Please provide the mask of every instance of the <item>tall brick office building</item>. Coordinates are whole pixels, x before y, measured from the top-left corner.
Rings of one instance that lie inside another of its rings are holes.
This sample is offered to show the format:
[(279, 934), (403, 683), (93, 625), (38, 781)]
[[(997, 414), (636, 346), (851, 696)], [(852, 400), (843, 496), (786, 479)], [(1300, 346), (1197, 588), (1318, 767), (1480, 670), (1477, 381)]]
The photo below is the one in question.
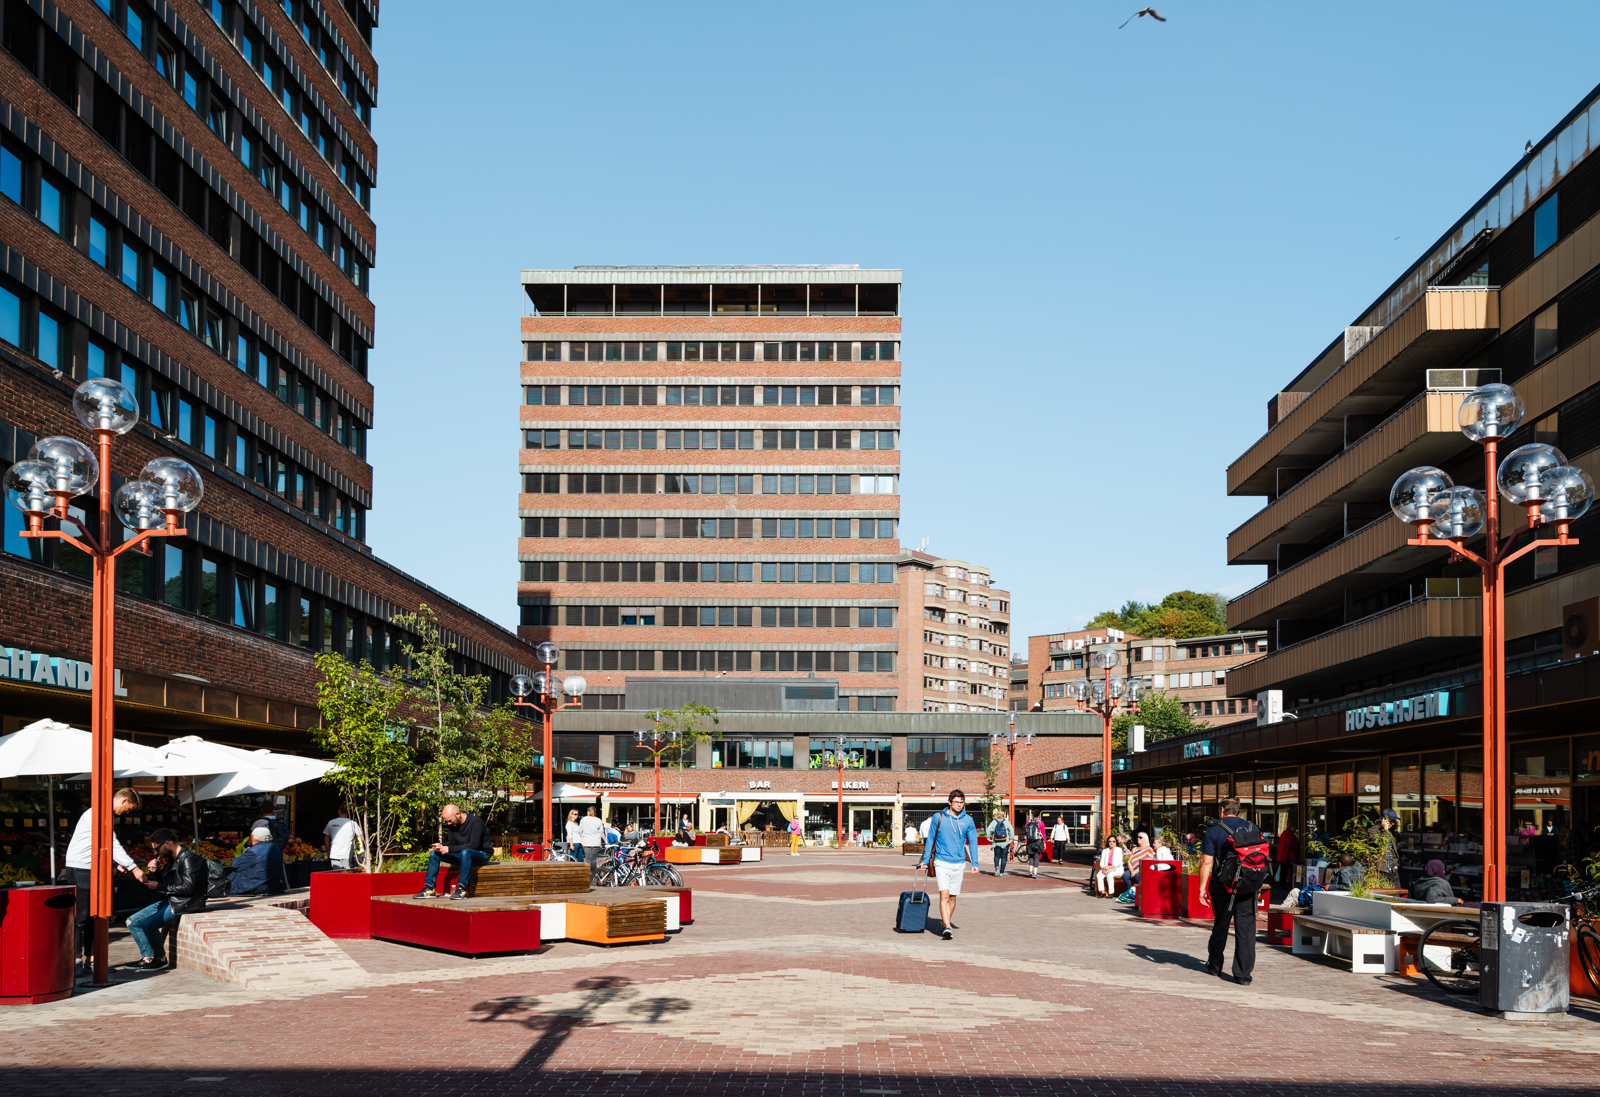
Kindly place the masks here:
[[(390, 618), (425, 601), (438, 609), (465, 668), (492, 674), (497, 692), (532, 660), (520, 640), (375, 558), (363, 541), (374, 473), (364, 454), (375, 400), (367, 369), (375, 316), (366, 281), (376, 242), (369, 206), (377, 150), (369, 129), (378, 79), (369, 39), (378, 14), (372, 1), (148, 4), (132, 0), (4, 0), (0, 20), (0, 472), (46, 434), (87, 437), (69, 409), (74, 386), (92, 376), (116, 377), (136, 391), (143, 422), (114, 446), (114, 473), (129, 477), (156, 455), (178, 455), (200, 469), (207, 493), (184, 538), (124, 559), (119, 577), (119, 730), (149, 741), (190, 732), (233, 743), (306, 751), (315, 712), (313, 651), (338, 651), (387, 664), (400, 637)], [(90, 651), (88, 566), (76, 551), (20, 537), (24, 516), (6, 505), (0, 572), (0, 707), (6, 732), (39, 715), (86, 721), (87, 693), (77, 688), (79, 663)]]
[(840, 679), (840, 706), (856, 712), (902, 709), (899, 560), (900, 272), (841, 266), (601, 267), (524, 271), (521, 540), (521, 636), (531, 641), (554, 638), (564, 650), (563, 669), (584, 670), (591, 686), (586, 705), (624, 708), (624, 677), (655, 674), (824, 675)]

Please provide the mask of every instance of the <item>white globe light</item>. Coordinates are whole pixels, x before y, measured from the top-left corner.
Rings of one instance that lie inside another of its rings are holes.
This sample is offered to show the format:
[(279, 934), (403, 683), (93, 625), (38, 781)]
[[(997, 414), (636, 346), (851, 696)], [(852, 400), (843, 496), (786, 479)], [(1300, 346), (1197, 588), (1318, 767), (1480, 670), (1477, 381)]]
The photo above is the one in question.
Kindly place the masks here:
[(562, 690), (568, 695), (574, 697), (581, 697), (587, 689), (587, 681), (580, 675), (568, 675), (562, 683)]
[(166, 523), (158, 487), (143, 481), (128, 481), (113, 496), (113, 508), (122, 524), (129, 529), (136, 531), (164, 528)]
[(162, 509), (169, 512), (191, 512), (198, 506), (204, 494), (203, 484), (197, 471), (187, 462), (175, 457), (163, 457), (150, 461), (141, 473), (140, 480), (156, 486), (160, 494)]
[(1418, 524), (1430, 521), (1435, 514), (1435, 497), (1454, 486), (1452, 478), (1440, 469), (1430, 466), (1422, 466), (1407, 471), (1397, 479), (1391, 489), (1390, 504), (1392, 511), (1400, 520), (1409, 524)]
[(536, 656), (539, 662), (549, 665), (556, 663), (560, 654), (560, 650), (554, 642), (544, 641), (536, 646)]
[(84, 426), (91, 430), (109, 430), (119, 435), (126, 434), (139, 422), (138, 401), (130, 388), (116, 380), (104, 377), (91, 379), (78, 386), (73, 397), (74, 414)]
[(510, 680), (510, 688), (512, 693), (519, 698), (527, 698), (532, 692), (534, 687), (532, 678), (524, 674), (517, 674)]
[(1512, 504), (1519, 505), (1542, 501), (1544, 496), (1540, 478), (1544, 471), (1568, 464), (1564, 455), (1554, 447), (1543, 443), (1532, 443), (1511, 451), (1500, 464), (1496, 478), (1500, 494)]
[(18, 510), (31, 515), (45, 515), (51, 512), (58, 499), (51, 493), (53, 469), (43, 461), (26, 460), (13, 464), (6, 474), (5, 485), (8, 499)]
[(1092, 656), (1092, 665), (1101, 669), (1108, 669), (1117, 665), (1118, 659), (1118, 651), (1108, 646), (1096, 650)]
[(533, 676), (534, 691), (541, 696), (547, 696), (554, 691), (555, 683), (552, 675), (547, 672), (542, 671)]
[(52, 469), (52, 490), (56, 495), (77, 496), (93, 491), (99, 476), (98, 460), (91, 448), (76, 439), (63, 436), (54, 436), (42, 439), (35, 443), (29, 453), (29, 459), (39, 461)]
[(1543, 471), (1540, 477), (1545, 500), (1540, 506), (1540, 515), (1546, 522), (1568, 522), (1583, 516), (1593, 503), (1595, 492), (1595, 481), (1585, 470), (1571, 466), (1560, 466)]
[(1457, 486), (1435, 497), (1434, 519), (1430, 527), (1430, 536), (1441, 539), (1454, 540), (1466, 540), (1477, 536), (1484, 528), (1486, 513), (1483, 497), (1475, 488)]
[(1110, 678), (1108, 686), (1111, 698), (1118, 698), (1122, 695), (1124, 687), (1123, 679), (1119, 676)]
[(1465, 399), (1460, 409), (1458, 421), (1463, 434), (1474, 442), (1507, 437), (1516, 431), (1525, 413), (1525, 405), (1519, 393), (1510, 386), (1502, 384), (1488, 384), (1473, 390)]

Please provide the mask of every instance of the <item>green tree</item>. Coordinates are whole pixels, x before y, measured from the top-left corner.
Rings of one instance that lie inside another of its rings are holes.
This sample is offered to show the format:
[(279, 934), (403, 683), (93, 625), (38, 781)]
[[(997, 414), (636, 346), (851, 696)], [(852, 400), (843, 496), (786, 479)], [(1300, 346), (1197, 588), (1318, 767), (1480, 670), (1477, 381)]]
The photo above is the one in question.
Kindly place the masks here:
[(982, 759), (983, 780), (983, 791), (980, 802), (983, 806), (986, 818), (991, 822), (1002, 814), (1001, 797), (997, 790), (998, 777), (1000, 772), (1002, 753), (999, 747), (992, 746)]
[(1088, 623), (1087, 628), (1115, 628), (1144, 637), (1168, 637), (1181, 639), (1226, 633), (1227, 598), (1217, 593), (1201, 593), (1186, 590), (1170, 593), (1158, 605), (1129, 600), (1118, 610), (1106, 610), (1098, 614)]
[(405, 699), (396, 684), (379, 676), (365, 660), (354, 664), (335, 654), (317, 655), (319, 724), (312, 730), (313, 740), (331, 755), (337, 767), (320, 779), (335, 788), (361, 830), (360, 862), (367, 872), (381, 871), (386, 849), (409, 841), (420, 804), (418, 793), (420, 767), (406, 726), (395, 718)]
[[(661, 755), (661, 761), (676, 772), (676, 794), (681, 794), (682, 772), (695, 764), (698, 745), (713, 740), (715, 733), (714, 728), (719, 722), (719, 710), (690, 701), (676, 709), (648, 711), (645, 717), (659, 725), (662, 740), (667, 740), (673, 731), (677, 737)], [(657, 834), (671, 834), (670, 830), (662, 829), (661, 820), (656, 820)]]
[(1211, 726), (1208, 722), (1194, 720), (1181, 701), (1163, 691), (1145, 693), (1137, 703), (1134, 710), (1114, 717), (1112, 725), (1112, 742), (1115, 749), (1126, 748), (1129, 731), (1135, 724), (1143, 724), (1146, 730), (1146, 744), (1205, 730)]
[(487, 820), (507, 806), (512, 787), (524, 786), (533, 743), (525, 723), (517, 719), (509, 705), (488, 705), (489, 678), (459, 673), (435, 613), (425, 603), (414, 613), (396, 614), (395, 623), (415, 633), (418, 643), (401, 642), (407, 668), (402, 676), (409, 700), (432, 723), (418, 728), (419, 745), (426, 757), (419, 794), (433, 812), (452, 801)]

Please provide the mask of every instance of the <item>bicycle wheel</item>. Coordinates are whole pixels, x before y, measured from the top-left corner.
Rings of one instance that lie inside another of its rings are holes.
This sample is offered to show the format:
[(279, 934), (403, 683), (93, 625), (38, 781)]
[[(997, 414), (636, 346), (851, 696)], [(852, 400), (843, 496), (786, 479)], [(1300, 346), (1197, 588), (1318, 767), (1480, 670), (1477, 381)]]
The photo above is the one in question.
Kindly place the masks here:
[(596, 887), (615, 887), (620, 886), (621, 867), (615, 861), (598, 867), (595, 872), (593, 882)]
[(643, 883), (649, 886), (676, 886), (671, 866), (659, 863), (650, 865), (644, 873)]
[(1578, 928), (1573, 945), (1577, 950), (1583, 970), (1596, 990), (1600, 990), (1600, 935), (1590, 925), (1582, 925)]
[(1446, 993), (1464, 996), (1475, 996), (1479, 993), (1481, 964), (1479, 923), (1465, 920), (1452, 920), (1436, 923), (1422, 933), (1417, 952), (1417, 967), (1435, 988)]

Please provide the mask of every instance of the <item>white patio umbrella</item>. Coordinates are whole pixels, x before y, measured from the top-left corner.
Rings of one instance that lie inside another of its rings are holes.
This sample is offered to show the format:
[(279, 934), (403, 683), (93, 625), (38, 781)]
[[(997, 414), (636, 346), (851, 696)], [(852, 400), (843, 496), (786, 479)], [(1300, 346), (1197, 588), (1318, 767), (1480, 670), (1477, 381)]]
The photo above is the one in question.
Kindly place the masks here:
[(263, 749), (251, 751), (207, 741), (196, 736), (185, 736), (157, 748), (158, 765), (166, 776), (189, 775), (194, 777), (187, 792), (181, 799), (191, 804), (197, 843), (199, 830), (199, 801), (231, 795), (276, 792), (301, 782), (319, 777), (335, 767), (331, 762), (276, 753)]
[[(0, 777), (35, 775), (54, 777), (90, 769), (92, 765), (92, 736), (87, 732), (47, 718), (36, 721), (14, 733), (0, 737)], [(113, 738), (113, 776), (158, 776), (156, 751), (152, 748)], [(52, 884), (56, 879), (54, 832), (55, 816), (52, 780), (47, 783), (49, 861)]]

